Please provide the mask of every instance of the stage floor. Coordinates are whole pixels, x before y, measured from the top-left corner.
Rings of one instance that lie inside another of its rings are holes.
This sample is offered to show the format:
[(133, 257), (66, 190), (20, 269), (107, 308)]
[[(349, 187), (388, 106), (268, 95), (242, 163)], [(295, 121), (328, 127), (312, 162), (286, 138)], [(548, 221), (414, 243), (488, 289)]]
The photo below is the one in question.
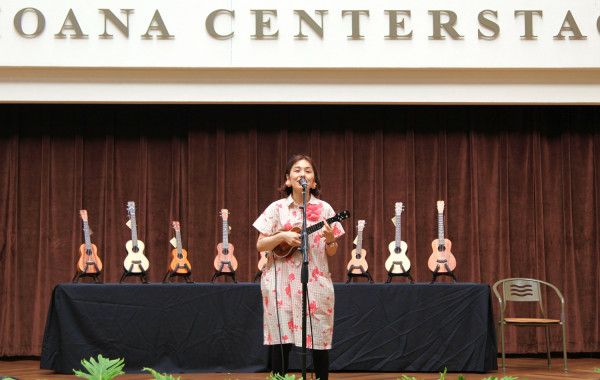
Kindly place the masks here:
[[(504, 376), (511, 376), (531, 380), (556, 379), (600, 379), (600, 373), (594, 372), (594, 367), (600, 368), (600, 358), (580, 358), (568, 360), (569, 372), (565, 373), (562, 367), (562, 358), (556, 357), (552, 359), (552, 369), (546, 367), (546, 358), (507, 358), (507, 371), (498, 370), (489, 372), (485, 374), (470, 373), (464, 374), (466, 380), (478, 380), (492, 376), (500, 378)], [(0, 376), (12, 376), (21, 380), (56, 379), (81, 379), (73, 375), (67, 375), (48, 370), (41, 370), (39, 367), (40, 361), (29, 359), (25, 360), (1, 359), (0, 364)], [(436, 373), (388, 373), (378, 372), (366, 373), (345, 372), (330, 374), (330, 379), (334, 380), (349, 379), (390, 380), (401, 379), (405, 375), (421, 380), (437, 380), (440, 376)], [(180, 375), (182, 380), (265, 380), (268, 374), (264, 373), (186, 373), (182, 374), (173, 374), (176, 379)], [(123, 380), (146, 380), (152, 378), (151, 373), (141, 374), (122, 375), (117, 378)], [(458, 378), (458, 374), (453, 373), (445, 375), (447, 380), (454, 380)], [(296, 374), (296, 379), (300, 378), (300, 374)], [(498, 364), (499, 369), (501, 365), (500, 358)]]

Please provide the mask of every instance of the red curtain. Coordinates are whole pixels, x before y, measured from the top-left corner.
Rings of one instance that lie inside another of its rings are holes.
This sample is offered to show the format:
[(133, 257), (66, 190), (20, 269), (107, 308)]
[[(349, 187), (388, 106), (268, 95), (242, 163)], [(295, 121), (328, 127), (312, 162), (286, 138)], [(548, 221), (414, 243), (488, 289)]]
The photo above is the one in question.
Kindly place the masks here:
[[(335, 282), (345, 281), (358, 219), (366, 220), (363, 243), (371, 275), (379, 283), (387, 278), (384, 263), (389, 255), (388, 244), (395, 239), (394, 202), (403, 202), (402, 239), (407, 242), (412, 275), (418, 283), (432, 280), (427, 261), (432, 252), (431, 243), (437, 236), (436, 200), (445, 200), (446, 237), (452, 241), (452, 251), (458, 262), (455, 273), (459, 281), (492, 284), (505, 277), (534, 277), (558, 285), (567, 300), (568, 351), (583, 353), (600, 351), (600, 279), (598, 266), (600, 229), (600, 142), (599, 107), (539, 106), (357, 106), (261, 105), (2, 105), (3, 122), (0, 132), (0, 356), (39, 355), (51, 291), (56, 284), (72, 281), (83, 238), (79, 209), (88, 210), (92, 244), (97, 244), (106, 282), (118, 282), (123, 272), (125, 242), (131, 239), (125, 203), (136, 202), (139, 239), (145, 243), (151, 282), (161, 282), (171, 260), (172, 220), (178, 220), (196, 283), (211, 281), (216, 245), (223, 239), (219, 211), (227, 207), (239, 281), (252, 281), (257, 271), (256, 233), (251, 224), (270, 202), (278, 199), (284, 165), (293, 153), (305, 152), (315, 159), (323, 185), (322, 197), (338, 212), (348, 208), (353, 216), (343, 223), (347, 233), (329, 264)], [(541, 329), (509, 330), (507, 352), (536, 353), (546, 350)], [(552, 349), (561, 351), (559, 329), (552, 334)], [(558, 314), (559, 303), (549, 301), (550, 313)]]

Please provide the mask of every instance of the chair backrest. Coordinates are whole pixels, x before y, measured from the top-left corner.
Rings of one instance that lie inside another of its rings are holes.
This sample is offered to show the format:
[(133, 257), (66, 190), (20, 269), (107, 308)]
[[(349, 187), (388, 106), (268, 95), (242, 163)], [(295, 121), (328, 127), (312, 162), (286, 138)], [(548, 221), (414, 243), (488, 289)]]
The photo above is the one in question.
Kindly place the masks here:
[(539, 283), (528, 279), (522, 279), (506, 279), (502, 284), (504, 298), (506, 301), (527, 302), (541, 302), (540, 293), (540, 288)]
[[(493, 290), (500, 303), (501, 317), (502, 318), (508, 301), (523, 302), (535, 302), (539, 303), (540, 310), (543, 318), (546, 318), (546, 314), (542, 298), (541, 285), (542, 284), (554, 290), (561, 302), (561, 320), (564, 320), (564, 298), (559, 290), (553, 285), (547, 282), (541, 280), (526, 278), (508, 278), (496, 282), (493, 286)], [(502, 289), (502, 294), (501, 296), (498, 289), (501, 285)]]

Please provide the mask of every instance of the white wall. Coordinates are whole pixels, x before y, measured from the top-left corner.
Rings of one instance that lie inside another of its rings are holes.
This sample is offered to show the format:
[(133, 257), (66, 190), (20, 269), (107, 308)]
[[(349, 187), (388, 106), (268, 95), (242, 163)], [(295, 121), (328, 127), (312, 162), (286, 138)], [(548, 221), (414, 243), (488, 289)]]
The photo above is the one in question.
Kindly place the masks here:
[[(84, 1), (0, 0), (0, 102), (208, 102), (413, 103), (551, 103), (596, 104), (600, 102), (600, 6), (594, 1), (460, 1), (306, 0), (298, 1), (256, 0)], [(277, 38), (252, 38), (257, 29), (254, 9), (276, 10), (277, 14), (265, 13), (262, 20), (270, 20), (270, 26), (262, 28), (265, 34), (278, 33)], [(302, 9), (321, 26), (321, 17), (315, 10), (324, 10), (322, 38), (293, 11)], [(219, 13), (214, 22), (215, 32), (224, 35), (233, 32), (230, 38), (214, 38), (206, 27), (207, 17), (216, 9), (234, 10), (235, 14)], [(404, 25), (394, 29), (400, 35), (411, 35), (405, 38), (390, 39), (390, 15), (386, 10), (411, 11), (398, 14), (398, 21), (404, 20)], [(352, 38), (352, 16), (342, 16), (342, 10), (369, 10), (359, 17), (361, 38)], [(128, 28), (126, 37), (99, 9), (110, 9)], [(435, 28), (437, 13), (442, 23), (457, 15), (452, 28), (460, 37), (451, 35), (448, 28)], [(477, 18), (486, 9), (485, 15), (491, 28)], [(521, 10), (533, 11), (530, 20)], [(306, 38), (297, 38), (300, 26)], [(79, 37), (74, 24), (82, 28)], [(122, 9), (130, 9), (128, 18)]]

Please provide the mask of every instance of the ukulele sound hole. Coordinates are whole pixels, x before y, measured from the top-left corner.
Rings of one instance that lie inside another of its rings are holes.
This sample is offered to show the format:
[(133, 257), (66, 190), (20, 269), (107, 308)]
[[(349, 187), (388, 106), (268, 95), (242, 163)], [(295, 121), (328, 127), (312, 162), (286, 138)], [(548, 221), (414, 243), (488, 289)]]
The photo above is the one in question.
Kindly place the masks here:
[(400, 247), (395, 247), (395, 250), (394, 248), (395, 253), (400, 253), (401, 251)]
[(222, 252), (225, 256), (226, 255), (228, 254), (228, 249), (223, 249)]
[(441, 252), (445, 251), (445, 246), (441, 245), (438, 246), (438, 251)]
[(136, 253), (140, 250), (139, 249), (137, 246), (134, 246), (132, 249), (133, 252)]

